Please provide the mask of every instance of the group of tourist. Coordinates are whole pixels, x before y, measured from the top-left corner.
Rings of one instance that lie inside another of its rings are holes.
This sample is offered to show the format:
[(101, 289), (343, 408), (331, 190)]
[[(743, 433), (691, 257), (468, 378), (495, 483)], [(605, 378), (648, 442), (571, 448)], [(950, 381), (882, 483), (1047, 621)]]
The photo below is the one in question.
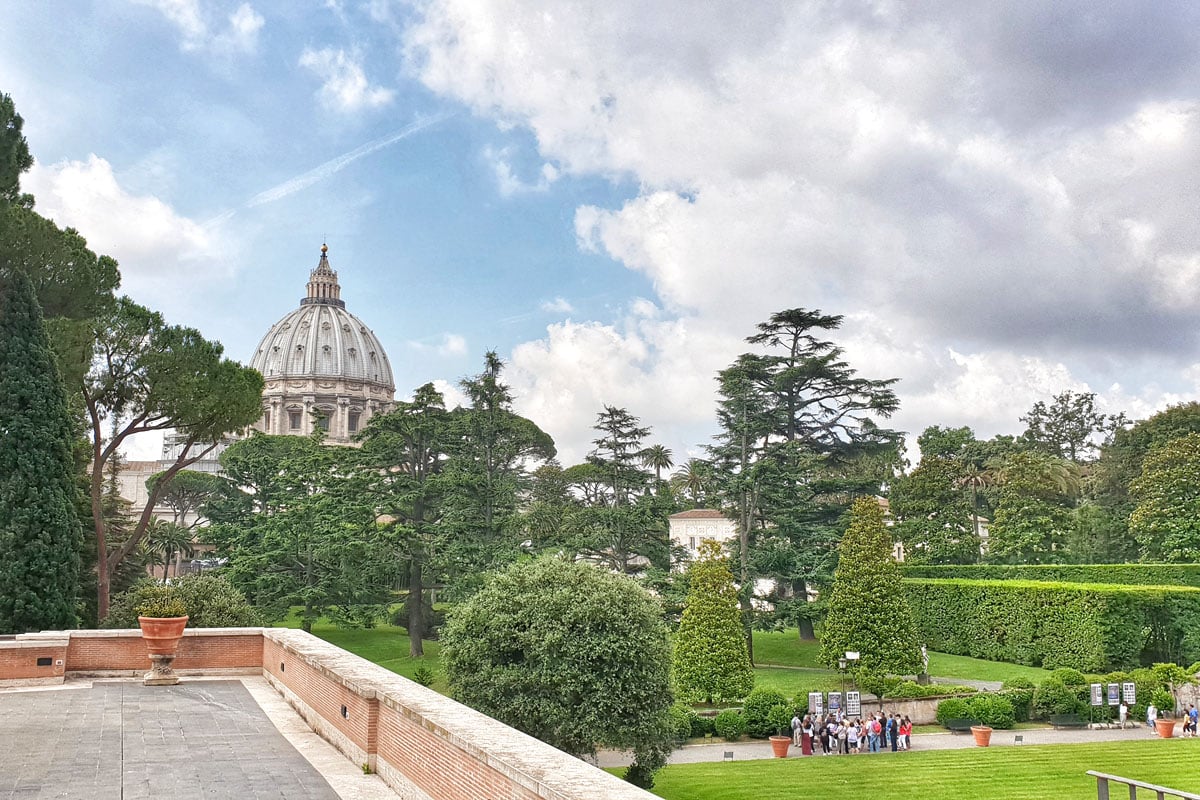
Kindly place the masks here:
[(820, 753), (826, 755), (878, 752), (889, 749), (894, 752), (911, 749), (912, 721), (906, 716), (902, 717), (898, 714), (872, 713), (865, 719), (844, 717), (840, 714), (821, 717), (808, 715), (801, 719), (797, 713), (791, 722), (794, 744), (800, 748), (803, 755)]

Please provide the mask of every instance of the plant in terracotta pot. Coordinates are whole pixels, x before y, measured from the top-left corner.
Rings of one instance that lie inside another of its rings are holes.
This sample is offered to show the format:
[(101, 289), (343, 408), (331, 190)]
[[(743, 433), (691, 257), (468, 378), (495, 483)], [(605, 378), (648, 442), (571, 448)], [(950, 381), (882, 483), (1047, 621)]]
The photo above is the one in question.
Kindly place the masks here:
[(769, 708), (767, 716), (771, 727), (776, 733), (769, 737), (772, 747), (774, 757), (785, 758), (792, 743), (792, 737), (786, 733), (789, 730), (793, 713), (786, 705), (779, 704)]
[(144, 685), (174, 685), (180, 681), (171, 666), (188, 620), (186, 607), (172, 592), (168, 585), (150, 588), (137, 606), (139, 624), (149, 652), (152, 668), (144, 677)]

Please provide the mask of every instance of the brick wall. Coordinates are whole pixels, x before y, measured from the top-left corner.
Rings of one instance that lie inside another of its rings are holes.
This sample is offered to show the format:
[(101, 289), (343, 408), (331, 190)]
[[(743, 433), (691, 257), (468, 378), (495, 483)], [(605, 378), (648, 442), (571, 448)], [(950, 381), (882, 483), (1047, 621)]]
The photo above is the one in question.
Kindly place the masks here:
[[(359, 657), (298, 630), (249, 628), (241, 629), (188, 629), (181, 644), (175, 667), (183, 673), (246, 672), (263, 675), (316, 731), (358, 765), (366, 764), (406, 800), (648, 800), (654, 796), (520, 732)], [(73, 673), (138, 672), (149, 668), (149, 660), (138, 630), (45, 632), (0, 641), (0, 685), (42, 680), (60, 682)], [(52, 659), (50, 676), (35, 667), (37, 657)]]

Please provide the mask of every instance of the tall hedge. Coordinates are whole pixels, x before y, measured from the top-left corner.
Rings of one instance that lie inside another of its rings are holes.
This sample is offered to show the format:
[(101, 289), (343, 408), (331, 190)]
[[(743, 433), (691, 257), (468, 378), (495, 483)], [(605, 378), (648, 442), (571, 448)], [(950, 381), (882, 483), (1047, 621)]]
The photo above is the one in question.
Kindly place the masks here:
[(1103, 584), (1200, 587), (1200, 564), (1146, 564), (1013, 565), (902, 565), (901, 572), (905, 578), (988, 580), (1013, 580)]
[(990, 581), (931, 579), (906, 579), (904, 583), (921, 635), (930, 650), (1057, 669), (1069, 667), (1088, 672), (1130, 667), (1157, 661), (1189, 663), (1200, 658), (1200, 589), (1189, 587), (1133, 586), (1025, 581)]

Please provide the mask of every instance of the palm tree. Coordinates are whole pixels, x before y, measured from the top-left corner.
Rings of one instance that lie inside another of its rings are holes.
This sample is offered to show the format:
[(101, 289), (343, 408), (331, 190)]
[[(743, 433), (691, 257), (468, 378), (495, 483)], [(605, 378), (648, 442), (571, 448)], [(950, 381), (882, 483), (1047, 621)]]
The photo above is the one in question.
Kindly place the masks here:
[(194, 553), (194, 544), (191, 530), (172, 522), (157, 519), (149, 530), (146, 542), (146, 550), (156, 562), (163, 565), (163, 582), (166, 583), (170, 565), (177, 554), (183, 557), (191, 557)]
[(653, 468), (655, 472), (656, 484), (661, 482), (661, 472), (665, 469), (670, 469), (673, 465), (671, 450), (662, 445), (653, 445), (642, 450), (639, 455), (643, 466)]
[(971, 508), (976, 540), (980, 540), (979, 508), (978, 501), (978, 491), (992, 485), (997, 482), (997, 475), (995, 469), (981, 469), (976, 465), (972, 464), (967, 469), (964, 475), (956, 481), (958, 485), (968, 487), (971, 492)]
[(711, 463), (705, 460), (693, 458), (687, 461), (670, 479), (671, 484), (697, 506), (703, 505), (712, 489), (713, 472)]

